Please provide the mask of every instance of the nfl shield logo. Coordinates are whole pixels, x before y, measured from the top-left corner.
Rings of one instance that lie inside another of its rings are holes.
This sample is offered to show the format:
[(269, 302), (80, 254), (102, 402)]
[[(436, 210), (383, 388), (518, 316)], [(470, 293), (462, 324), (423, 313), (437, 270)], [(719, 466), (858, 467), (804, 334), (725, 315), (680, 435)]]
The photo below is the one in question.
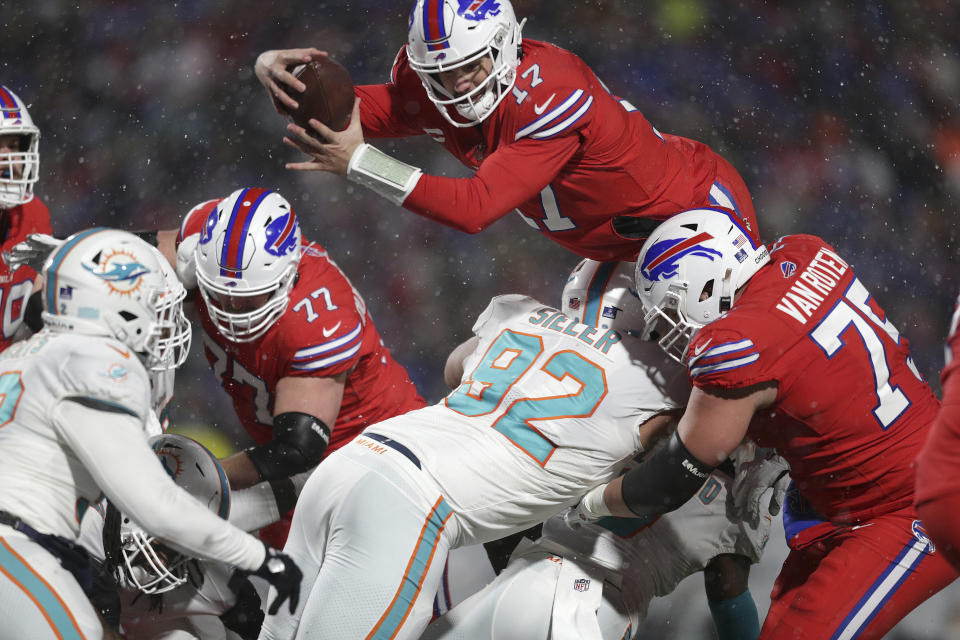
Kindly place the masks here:
[(580, 592), (584, 592), (588, 590), (590, 583), (590, 579), (581, 578), (574, 581), (574, 590)]
[(580, 298), (576, 297), (571, 297), (568, 301), (569, 308), (573, 310), (579, 310), (581, 302)]

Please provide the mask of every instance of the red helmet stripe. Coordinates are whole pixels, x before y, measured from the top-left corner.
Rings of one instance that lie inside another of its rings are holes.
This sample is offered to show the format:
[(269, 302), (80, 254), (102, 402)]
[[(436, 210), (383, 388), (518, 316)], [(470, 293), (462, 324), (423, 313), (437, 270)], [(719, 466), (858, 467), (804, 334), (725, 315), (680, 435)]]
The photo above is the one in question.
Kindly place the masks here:
[[(262, 188), (244, 189), (237, 199), (228, 224), (220, 260), (222, 269), (238, 272), (242, 270), (244, 249), (250, 223), (259, 205), (270, 191)], [(232, 278), (238, 276), (231, 274)]]
[(680, 252), (705, 240), (713, 239), (713, 236), (706, 232), (702, 232), (694, 236), (678, 243), (667, 250), (648, 264), (645, 268), (649, 272), (668, 259)]

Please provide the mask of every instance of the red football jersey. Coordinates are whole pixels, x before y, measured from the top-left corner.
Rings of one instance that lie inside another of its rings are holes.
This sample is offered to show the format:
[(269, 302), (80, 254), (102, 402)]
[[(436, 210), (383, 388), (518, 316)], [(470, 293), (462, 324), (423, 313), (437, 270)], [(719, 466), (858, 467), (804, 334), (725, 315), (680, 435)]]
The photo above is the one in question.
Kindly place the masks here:
[[(918, 472), (916, 501), (918, 505), (928, 501), (950, 495), (960, 500), (960, 487), (956, 479), (956, 469), (960, 459), (960, 327), (960, 296), (952, 318), (947, 345), (947, 363), (941, 374), (941, 380), (943, 392), (942, 405), (930, 433), (928, 441), (918, 461), (920, 467)], [(954, 529), (953, 542), (958, 545), (955, 554), (960, 564), (960, 530)]]
[(633, 260), (643, 242), (620, 235), (611, 223), (614, 217), (638, 217), (662, 220), (675, 213), (702, 205), (717, 205), (735, 209), (755, 232), (756, 218), (747, 188), (733, 167), (703, 143), (658, 132), (632, 105), (611, 95), (587, 65), (574, 54), (547, 43), (524, 39), (515, 87), (479, 127), (458, 128), (450, 125), (428, 98), (419, 78), (409, 65), (405, 49), (398, 54), (389, 84), (358, 86), (364, 135), (371, 138), (429, 135), (477, 174), (468, 179), (423, 175), (403, 205), (412, 211), (465, 232), (478, 232), (516, 208), (528, 224), (578, 255), (603, 261)]
[[(12, 274), (4, 262), (0, 260), (0, 309), (2, 316), (0, 323), (0, 350), (6, 349), (12, 342), (14, 334), (21, 325), (26, 302), (32, 291), (37, 272), (26, 266), (22, 266)], [(25, 240), (27, 235), (31, 233), (52, 234), (49, 211), (46, 205), (36, 197), (29, 202), (8, 210), (0, 210), (0, 218), (7, 227), (6, 236), (0, 244), (0, 252), (9, 251), (16, 244)]]
[(912, 463), (922, 445), (939, 403), (910, 360), (908, 341), (897, 331), (846, 263), (820, 237), (797, 235), (783, 238), (771, 248), (771, 263), (760, 269), (728, 313), (697, 332), (686, 353), (691, 382), (698, 387), (742, 388), (774, 380), (778, 385), (777, 401), (771, 408), (755, 415), (748, 433), (761, 447), (774, 447), (790, 462), (795, 483), (817, 512), (837, 524), (856, 522), (911, 506), (914, 478)]
[[(328, 377), (348, 372), (341, 406), (327, 451), (331, 452), (344, 445), (367, 426), (426, 405), (405, 370), (384, 346), (361, 297), (344, 274), (319, 244), (304, 242), (304, 254), (298, 267), (298, 278), (291, 292), (288, 309), (264, 335), (250, 343), (234, 343), (222, 335), (210, 319), (202, 297), (197, 296), (197, 305), (204, 332), (203, 340), (206, 357), (225, 390), (230, 394), (237, 414), (247, 431), (258, 444), (271, 440), (273, 408), (277, 381), (288, 376)], [(203, 208), (199, 207), (190, 213), (180, 229), (184, 237), (199, 232), (207, 216), (190, 214)]]

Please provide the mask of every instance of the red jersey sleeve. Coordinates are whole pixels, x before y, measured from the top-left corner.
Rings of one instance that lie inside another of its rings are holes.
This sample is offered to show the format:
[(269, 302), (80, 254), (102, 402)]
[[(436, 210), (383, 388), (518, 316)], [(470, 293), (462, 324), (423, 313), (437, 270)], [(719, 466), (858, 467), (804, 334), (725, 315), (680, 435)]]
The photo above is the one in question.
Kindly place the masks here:
[(48, 208), (43, 202), (36, 198), (33, 199), (30, 214), (26, 221), (25, 228), (25, 234), (34, 233), (53, 234), (50, 219), (50, 213)]
[(731, 389), (742, 388), (775, 379), (774, 375), (770, 372), (761, 356), (762, 349), (756, 337), (748, 335), (745, 331), (722, 325), (714, 327), (707, 325), (696, 333), (686, 352), (688, 372), (692, 384), (701, 388), (714, 388)]
[(468, 233), (480, 232), (527, 200), (534, 197), (550, 183), (579, 148), (580, 142), (576, 136), (567, 136), (547, 141), (525, 139), (497, 150), (484, 161), (475, 175), (470, 178), (447, 178), (424, 174), (403, 204), (405, 208), (427, 218)]
[(361, 99), (360, 108), (361, 120), (364, 136), (372, 138), (399, 137), (421, 135), (425, 133), (415, 118), (421, 112), (421, 95), (424, 91), (415, 73), (409, 68), (405, 48), (401, 48), (395, 59), (389, 83), (383, 84), (354, 86), (355, 96)]
[(187, 213), (182, 222), (179, 230), (176, 242), (179, 246), (183, 239), (192, 235), (201, 233), (205, 228), (209, 221), (211, 228), (216, 223), (216, 219), (210, 215), (222, 199), (214, 199), (206, 201), (195, 206)]

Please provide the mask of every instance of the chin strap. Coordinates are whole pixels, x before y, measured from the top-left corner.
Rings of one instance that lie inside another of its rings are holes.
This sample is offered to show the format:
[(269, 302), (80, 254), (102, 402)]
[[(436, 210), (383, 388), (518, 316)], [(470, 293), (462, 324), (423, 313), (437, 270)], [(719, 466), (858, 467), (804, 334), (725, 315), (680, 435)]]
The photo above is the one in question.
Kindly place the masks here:
[(732, 284), (732, 269), (727, 268), (723, 277), (721, 287), (721, 296), (719, 302), (719, 311), (722, 313), (729, 311), (732, 306), (733, 287)]

